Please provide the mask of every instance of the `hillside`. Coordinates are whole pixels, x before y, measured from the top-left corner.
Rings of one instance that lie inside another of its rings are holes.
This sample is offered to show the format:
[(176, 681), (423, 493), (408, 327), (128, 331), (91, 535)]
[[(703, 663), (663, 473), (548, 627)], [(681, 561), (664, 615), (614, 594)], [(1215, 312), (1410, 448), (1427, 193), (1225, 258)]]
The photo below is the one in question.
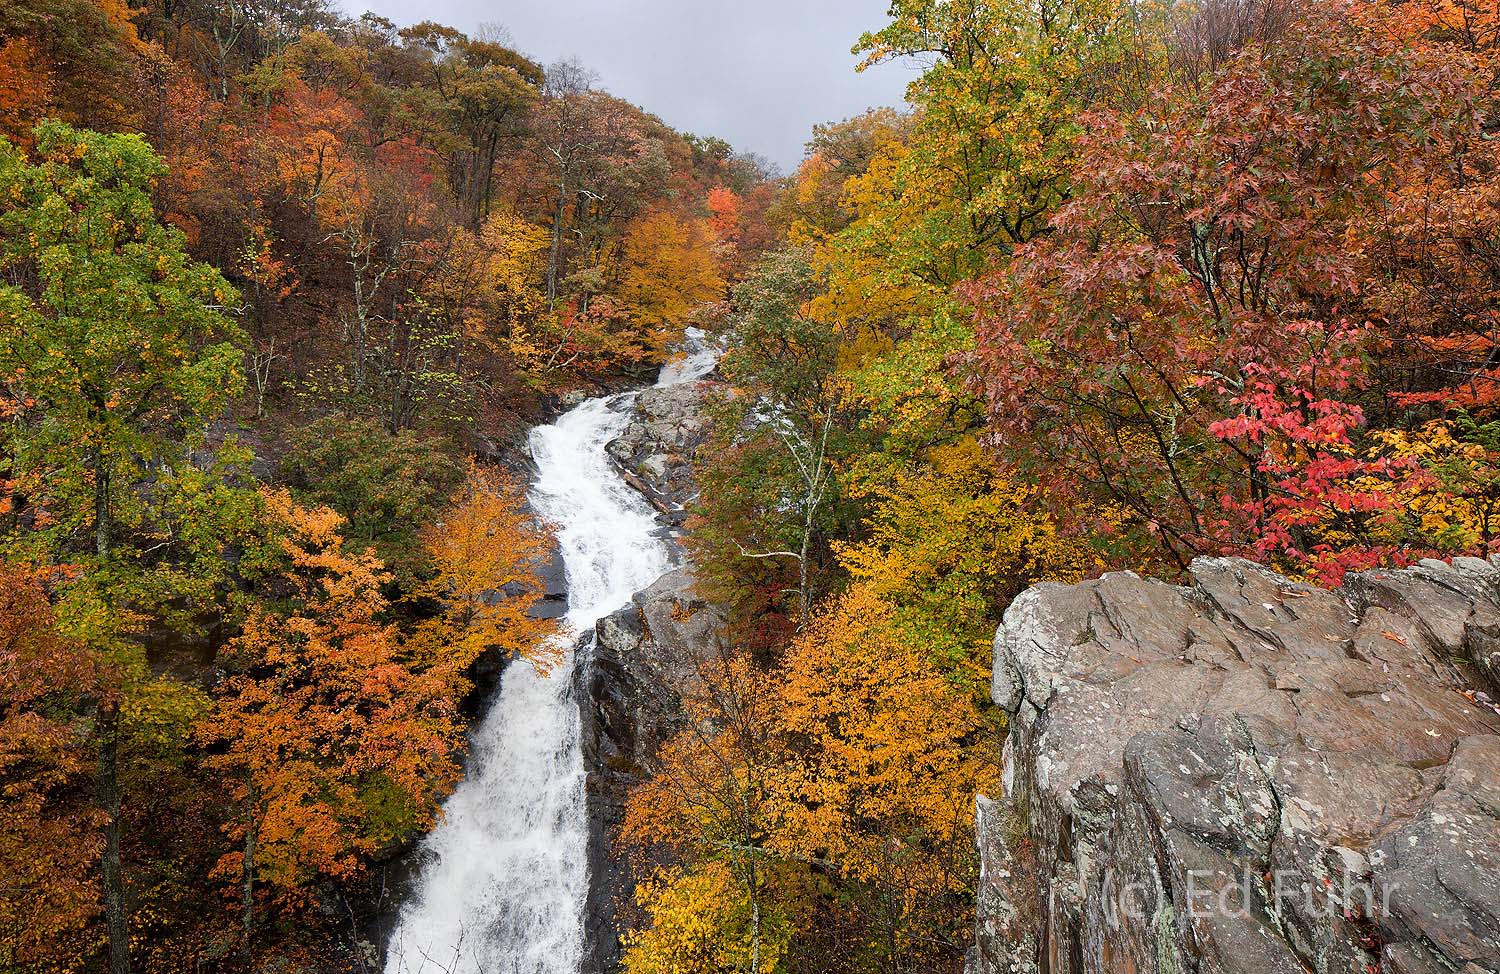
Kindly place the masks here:
[[(817, 126), (791, 175), (710, 134), (679, 133), (575, 61), (539, 65), (504, 31), (340, 14), (326, 0), (5, 0), (0, 23), (0, 974), (80, 971), (518, 974), (924, 974), (964, 970), (1496, 970), (1495, 886), (1465, 865), (1493, 858), (1494, 569), (1500, 509), (1500, 12), (1475, 0), (891, 1), (855, 52), (912, 69), (907, 104)], [(1388, 914), (1327, 923), (1307, 910), (1200, 924), (1175, 886), (1190, 868), (1259, 871), (1347, 854), (1365, 893), (1409, 889)], [(1107, 877), (1127, 873), (1152, 895), (1152, 924), (1109, 925)], [(1449, 805), (1470, 817), (1439, 849)], [(785, 33), (808, 25), (768, 6)]]

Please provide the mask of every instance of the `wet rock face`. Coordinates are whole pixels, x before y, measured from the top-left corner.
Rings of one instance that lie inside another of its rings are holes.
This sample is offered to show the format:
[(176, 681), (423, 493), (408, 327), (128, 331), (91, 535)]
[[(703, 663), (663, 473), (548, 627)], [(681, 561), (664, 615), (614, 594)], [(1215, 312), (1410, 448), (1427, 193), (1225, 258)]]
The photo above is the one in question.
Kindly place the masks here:
[(604, 618), (596, 627), (588, 669), (590, 714), (585, 716), (594, 733), (597, 761), (590, 763), (605, 775), (622, 775), (636, 780), (655, 769), (658, 750), (681, 726), (680, 689), (696, 679), (700, 665), (718, 651), (723, 618), (716, 609), (694, 592), (695, 580), (690, 568), (683, 567), (669, 573), (634, 598), (632, 604)]
[(679, 691), (697, 677), (701, 663), (720, 650), (723, 619), (719, 611), (695, 593), (692, 569), (680, 567), (635, 596), (632, 604), (601, 620), (594, 630), (585, 665), (578, 669), (581, 730), (590, 818), (590, 888), (586, 914), (586, 974), (617, 971), (620, 948), (617, 909), (633, 895), (630, 871), (616, 842), (629, 791), (655, 771), (660, 747), (683, 726)]
[(1010, 715), (1004, 797), (978, 803), (982, 872), (973, 970), (982, 973), (1162, 972), (1478, 974), (1500, 970), (1500, 718), (1491, 699), (1500, 651), (1500, 568), (1474, 558), (1356, 575), (1338, 592), (1297, 585), (1248, 561), (1200, 558), (1185, 588), (1116, 573), (1081, 585), (1038, 585), (1015, 600), (997, 637), (993, 697)]
[(706, 383), (685, 383), (643, 390), (637, 398), (633, 421), (622, 434), (607, 445), (608, 454), (619, 464), (627, 479), (664, 515), (670, 516), (680, 511), (697, 493), (692, 467), (693, 457), (708, 435), (709, 421), (702, 412)]

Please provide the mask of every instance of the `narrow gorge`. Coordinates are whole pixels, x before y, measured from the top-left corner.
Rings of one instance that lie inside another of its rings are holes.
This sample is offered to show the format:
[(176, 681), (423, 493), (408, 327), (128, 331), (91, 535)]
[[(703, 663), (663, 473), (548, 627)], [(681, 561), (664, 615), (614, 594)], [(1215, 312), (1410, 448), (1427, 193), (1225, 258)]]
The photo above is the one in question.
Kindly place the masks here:
[(587, 684), (596, 623), (625, 606), (672, 568), (674, 558), (666, 524), (642, 493), (622, 476), (605, 448), (632, 424), (638, 396), (693, 383), (711, 371), (719, 353), (700, 331), (691, 330), (685, 354), (663, 368), (656, 386), (645, 393), (627, 392), (586, 400), (529, 437), (535, 472), (530, 496), (536, 516), (554, 527), (567, 593), (561, 662), (545, 675), (523, 660), (506, 667), (498, 693), (472, 735), (468, 775), (444, 805), (441, 824), (424, 840), (418, 854), (422, 864), (413, 899), (403, 908), (386, 956), (386, 974), (484, 974), (495, 970), (523, 974), (574, 974), (583, 962), (590, 883), (590, 816), (584, 786), (598, 753), (585, 754), (579, 706), (592, 711), (589, 698), (580, 699), (577, 683)]

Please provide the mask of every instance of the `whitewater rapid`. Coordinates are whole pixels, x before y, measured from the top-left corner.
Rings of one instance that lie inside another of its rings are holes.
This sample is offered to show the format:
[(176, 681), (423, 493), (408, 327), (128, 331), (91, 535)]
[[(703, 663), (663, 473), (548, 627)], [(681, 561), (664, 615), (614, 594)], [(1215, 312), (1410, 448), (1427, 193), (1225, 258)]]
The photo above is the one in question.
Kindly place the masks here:
[[(636, 392), (587, 400), (550, 425), (533, 429), (529, 443), (537, 472), (529, 494), (535, 512), (554, 527), (567, 582), (568, 610), (564, 618), (565, 657), (544, 677), (523, 661), (507, 668), (499, 695), (472, 734), (467, 776), (445, 803), (441, 823), (422, 841), (421, 870), (413, 898), (403, 907), (387, 951), (385, 974), (577, 974), (582, 961), (588, 830), (578, 702), (571, 693), (575, 644), (599, 619), (622, 606), (671, 568), (670, 553), (653, 510), (609, 462), (604, 446), (629, 425)], [(657, 386), (697, 380), (712, 370), (717, 355), (696, 330), (689, 330), (688, 355), (664, 367)]]

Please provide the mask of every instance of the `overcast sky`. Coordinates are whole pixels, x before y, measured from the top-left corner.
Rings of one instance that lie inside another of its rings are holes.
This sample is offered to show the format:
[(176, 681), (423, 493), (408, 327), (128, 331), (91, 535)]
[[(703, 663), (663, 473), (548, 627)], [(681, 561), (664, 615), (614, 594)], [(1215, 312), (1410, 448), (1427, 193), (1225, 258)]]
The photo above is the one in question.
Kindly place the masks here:
[(901, 106), (906, 85), (915, 75), (914, 67), (886, 64), (857, 75), (850, 49), (864, 31), (878, 28), (885, 22), (886, 0), (339, 0), (352, 15), (372, 9), (403, 26), (430, 19), (473, 33), (482, 24), (498, 23), (509, 29), (516, 48), (544, 64), (574, 56), (598, 73), (606, 90), (646, 108), (680, 131), (723, 137), (740, 150), (760, 153), (789, 173), (799, 161), (814, 123), (841, 120), (878, 105)]

